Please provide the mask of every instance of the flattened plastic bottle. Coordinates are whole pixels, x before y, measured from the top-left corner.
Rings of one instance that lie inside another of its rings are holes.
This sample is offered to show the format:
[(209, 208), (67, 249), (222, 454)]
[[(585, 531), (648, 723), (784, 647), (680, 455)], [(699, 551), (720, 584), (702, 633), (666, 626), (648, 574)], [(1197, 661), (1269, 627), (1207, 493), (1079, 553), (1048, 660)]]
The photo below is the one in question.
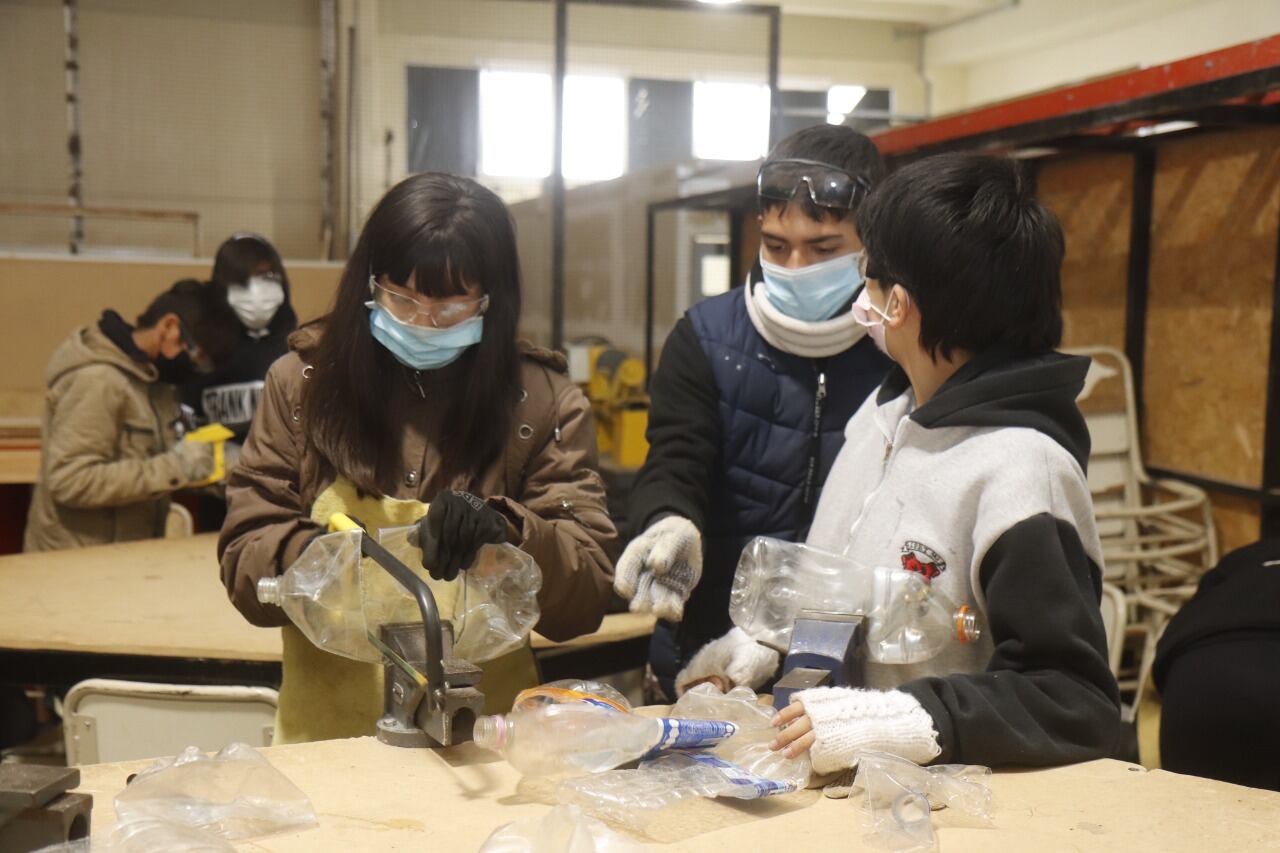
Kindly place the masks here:
[(975, 614), (967, 605), (958, 607), (919, 574), (899, 568), (867, 567), (843, 556), (805, 545), (757, 536), (743, 550), (731, 590), (730, 613), (733, 622), (758, 641), (785, 653), (788, 649), (795, 620), (803, 610), (858, 614), (869, 617), (867, 648), (869, 659), (882, 664), (913, 664), (931, 659), (950, 643), (973, 643), (981, 637)]

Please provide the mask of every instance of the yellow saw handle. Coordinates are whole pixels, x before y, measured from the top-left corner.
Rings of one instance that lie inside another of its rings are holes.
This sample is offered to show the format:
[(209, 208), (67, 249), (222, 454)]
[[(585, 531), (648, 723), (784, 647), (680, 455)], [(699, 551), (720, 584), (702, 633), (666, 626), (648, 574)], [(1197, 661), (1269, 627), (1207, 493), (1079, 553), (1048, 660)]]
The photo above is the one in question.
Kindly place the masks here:
[(330, 515), (328, 522), (328, 532), (335, 532), (351, 530), (363, 530), (362, 526), (346, 514), (341, 512)]
[(212, 444), (214, 451), (215, 462), (213, 470), (209, 478), (193, 485), (198, 486), (204, 486), (219, 482), (225, 479), (226, 474), (225, 451), (225, 443), (234, 437), (234, 433), (222, 424), (214, 423), (186, 433), (183, 441), (192, 442), (200, 442)]

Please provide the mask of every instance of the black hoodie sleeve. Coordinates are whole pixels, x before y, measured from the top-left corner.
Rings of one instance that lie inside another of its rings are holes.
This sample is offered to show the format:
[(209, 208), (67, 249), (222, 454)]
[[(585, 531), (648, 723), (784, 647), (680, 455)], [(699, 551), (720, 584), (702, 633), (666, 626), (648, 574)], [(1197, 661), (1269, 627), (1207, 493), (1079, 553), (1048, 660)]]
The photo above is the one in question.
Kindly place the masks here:
[(1075, 527), (1046, 513), (1027, 518), (1006, 531), (988, 551), (978, 571), (995, 651), (985, 672), (918, 679), (900, 687), (918, 699), (934, 720), (942, 751), (936, 762), (989, 765), (1051, 765), (1078, 762), (1111, 756), (1119, 734), (1119, 691), (1108, 662), (1106, 638), (1100, 612), (1101, 572), (1085, 552)]
[(639, 534), (662, 515), (673, 514), (688, 518), (701, 532), (704, 528), (709, 488), (720, 447), (721, 435), (718, 389), (709, 363), (687, 314), (680, 319), (667, 339), (650, 385), (651, 404), (647, 436), (650, 447), (646, 461), (636, 478), (629, 500), (628, 515), (632, 520), (632, 534)]

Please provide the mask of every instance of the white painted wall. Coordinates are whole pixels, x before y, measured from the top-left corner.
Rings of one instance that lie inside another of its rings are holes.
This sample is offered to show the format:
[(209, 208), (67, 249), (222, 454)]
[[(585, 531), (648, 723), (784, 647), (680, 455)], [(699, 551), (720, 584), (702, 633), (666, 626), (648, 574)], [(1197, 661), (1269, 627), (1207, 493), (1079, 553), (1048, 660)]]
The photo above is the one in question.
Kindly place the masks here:
[(962, 23), (938, 29), (924, 37), (925, 70), (933, 83), (933, 114), (944, 114), (1131, 69), (1145, 67), (1227, 47), (1280, 32), (1280, 3), (1275, 0), (1024, 0), (1008, 8)]

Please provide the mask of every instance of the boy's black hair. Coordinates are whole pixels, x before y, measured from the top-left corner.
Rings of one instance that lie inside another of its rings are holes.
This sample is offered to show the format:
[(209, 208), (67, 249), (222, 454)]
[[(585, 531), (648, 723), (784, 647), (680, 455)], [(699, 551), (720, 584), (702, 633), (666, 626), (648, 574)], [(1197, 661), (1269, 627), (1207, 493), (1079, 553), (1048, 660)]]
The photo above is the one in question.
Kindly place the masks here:
[[(886, 171), (883, 160), (874, 143), (865, 135), (846, 126), (823, 124), (802, 129), (779, 142), (767, 156), (765, 163), (787, 160), (811, 160), (841, 169), (855, 177), (861, 176), (873, 187), (882, 179)], [(803, 191), (796, 194), (794, 200), (800, 202), (806, 215), (818, 222), (827, 217), (843, 219), (852, 215), (853, 211), (844, 213), (815, 205), (810, 197)], [(779, 200), (762, 198), (758, 202), (761, 215), (788, 204)]]
[(232, 351), (241, 332), (240, 321), (227, 301), (225, 288), (214, 283), (202, 283), (195, 279), (182, 279), (155, 298), (135, 322), (138, 329), (152, 328), (165, 316), (171, 313), (178, 316), (186, 333), (191, 336), (196, 344), (216, 365), (220, 365)]
[(1040, 203), (1020, 163), (1007, 158), (955, 152), (922, 159), (894, 171), (875, 188), (857, 211), (857, 226), (867, 253), (867, 276), (886, 288), (900, 283), (919, 305), (921, 320), (920, 345), (932, 354), (949, 358), (956, 349), (976, 354), (999, 346), (1025, 356), (1043, 353), (1058, 347), (1062, 333), (1060, 270), (1064, 253), (1064, 238), (1058, 219)]

